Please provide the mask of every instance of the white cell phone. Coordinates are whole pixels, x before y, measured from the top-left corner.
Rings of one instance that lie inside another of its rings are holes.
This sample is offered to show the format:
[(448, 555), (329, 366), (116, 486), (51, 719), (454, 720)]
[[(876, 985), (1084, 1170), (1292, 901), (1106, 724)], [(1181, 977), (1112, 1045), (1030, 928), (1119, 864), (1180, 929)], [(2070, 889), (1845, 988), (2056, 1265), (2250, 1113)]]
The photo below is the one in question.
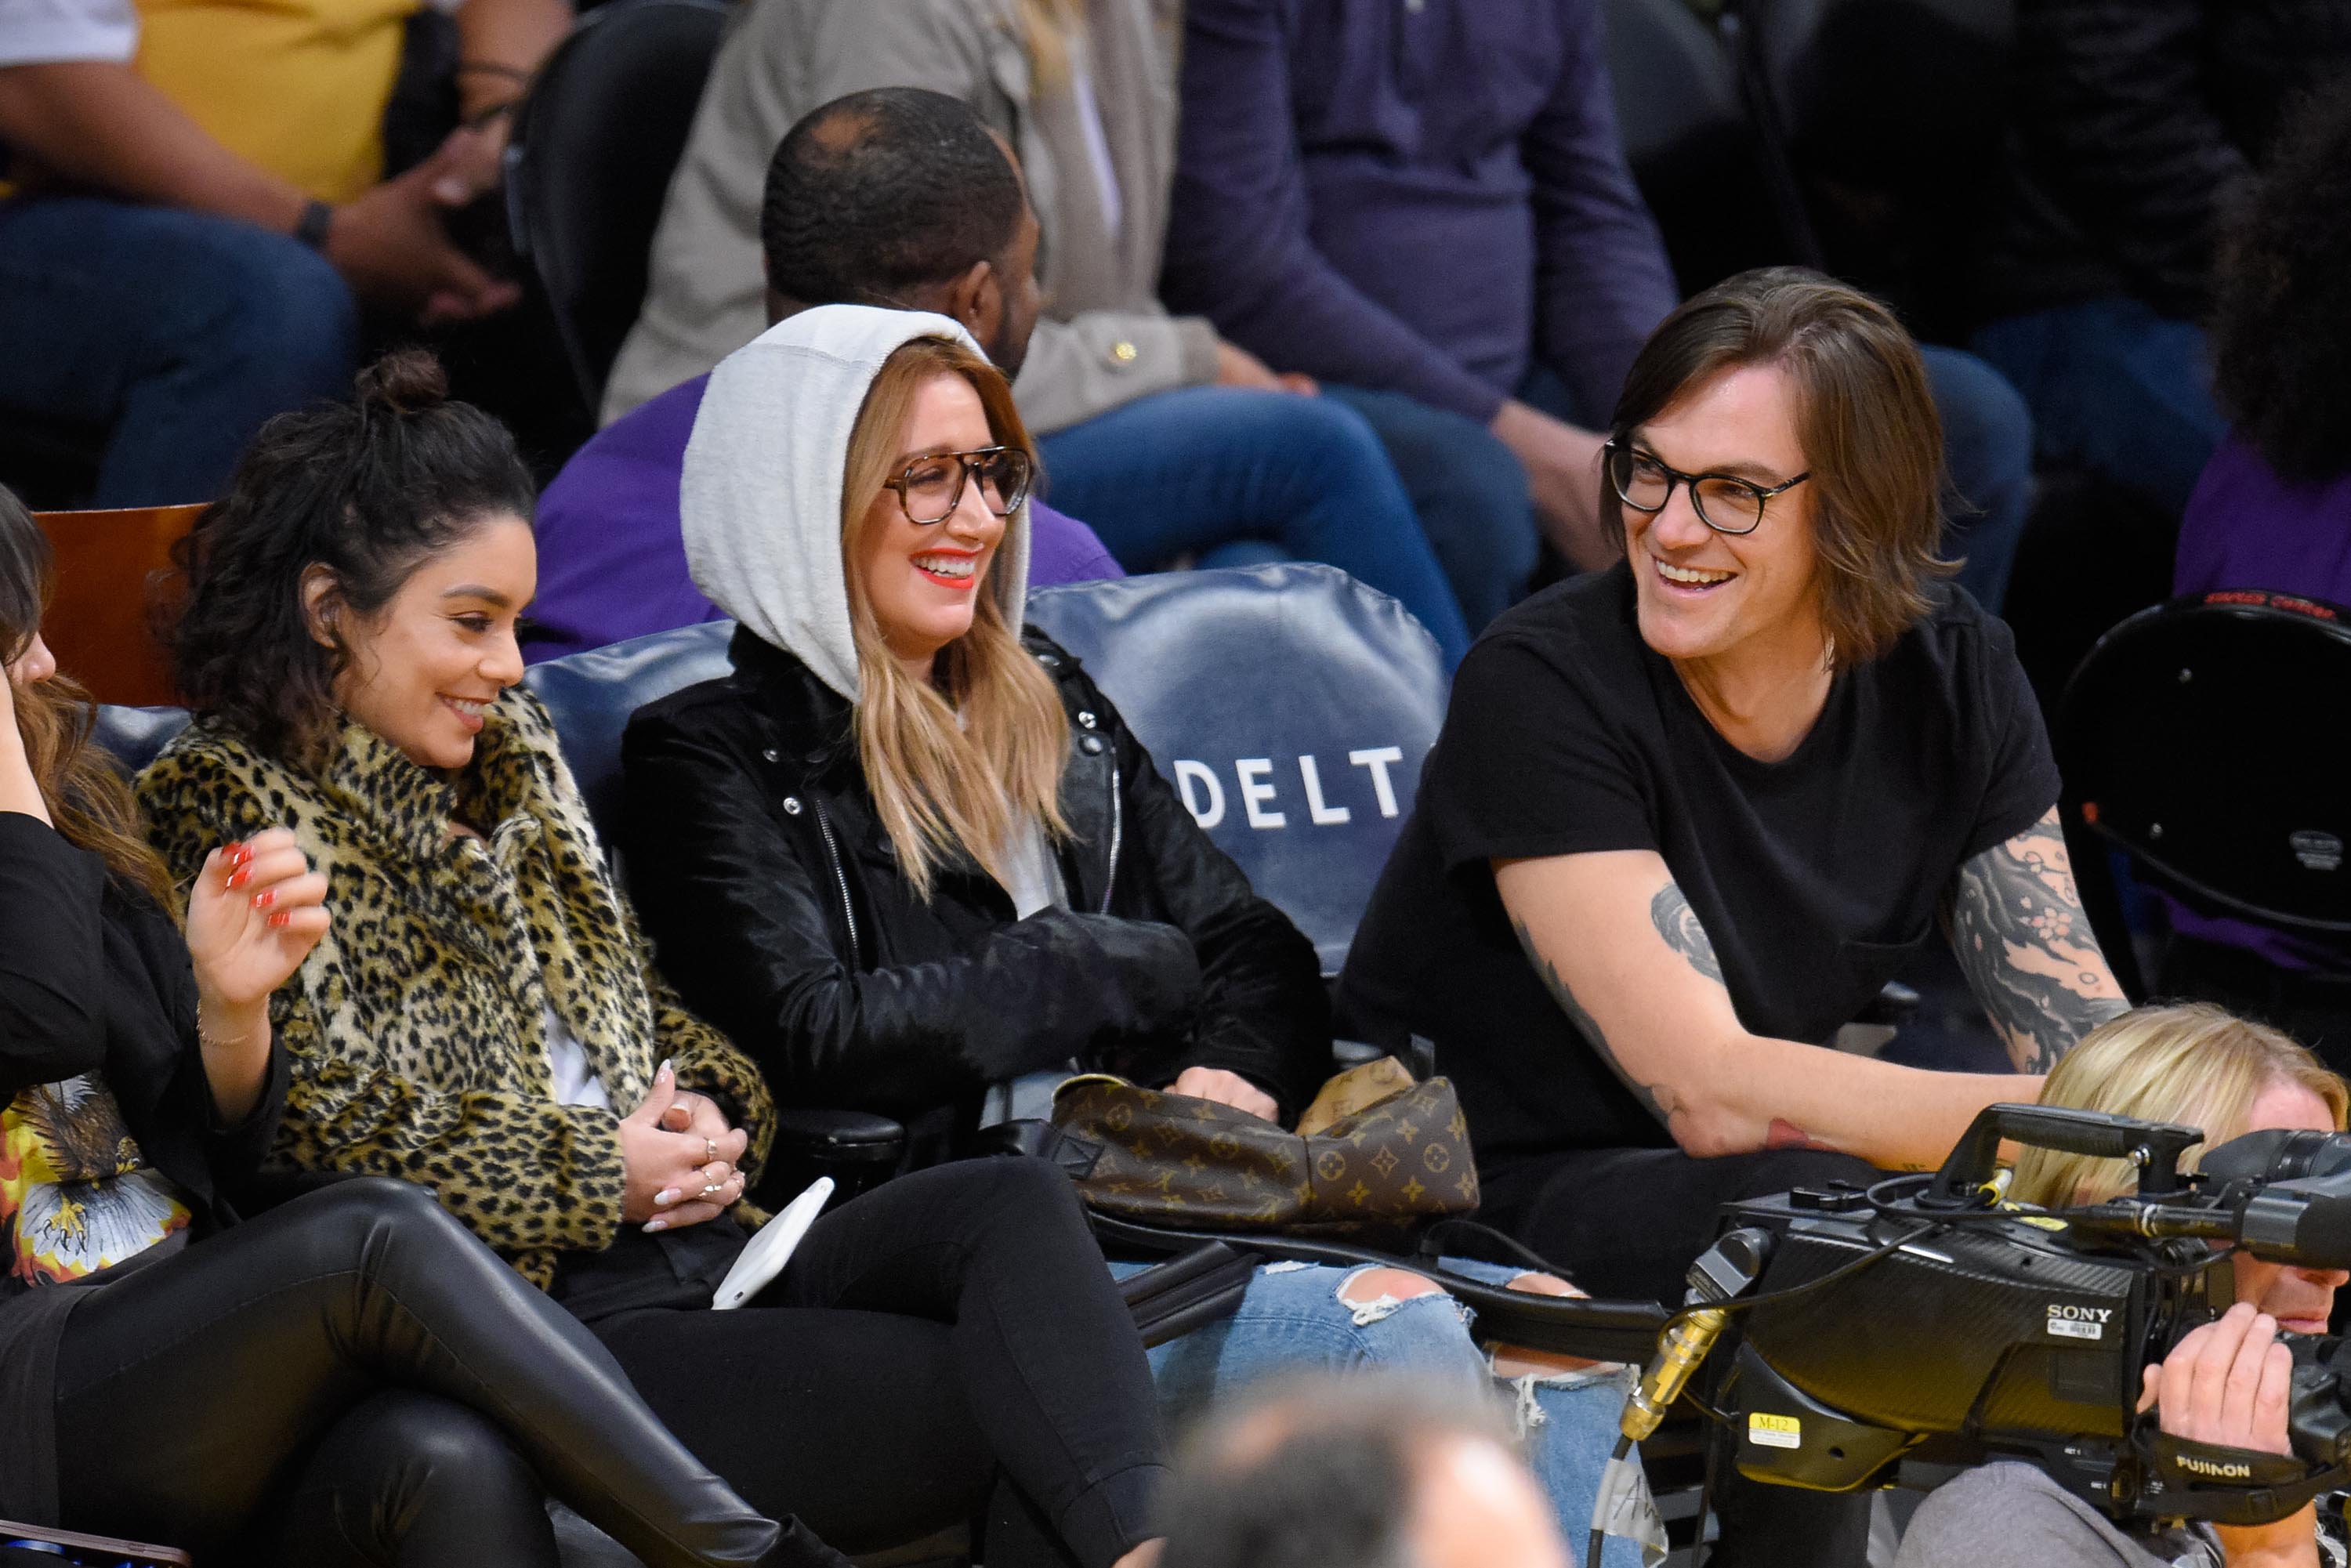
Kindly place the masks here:
[(743, 1306), (778, 1275), (835, 1189), (834, 1179), (827, 1176), (815, 1181), (753, 1237), (721, 1282), (713, 1302), (713, 1310), (732, 1310)]

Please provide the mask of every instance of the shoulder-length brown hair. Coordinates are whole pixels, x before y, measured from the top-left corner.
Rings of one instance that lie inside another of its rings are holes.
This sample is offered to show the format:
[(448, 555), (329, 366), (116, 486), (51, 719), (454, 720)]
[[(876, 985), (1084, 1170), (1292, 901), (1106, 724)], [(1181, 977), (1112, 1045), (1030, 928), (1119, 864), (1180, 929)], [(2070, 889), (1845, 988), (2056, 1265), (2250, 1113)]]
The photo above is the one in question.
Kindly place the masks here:
[[(1797, 433), (1808, 466), (1822, 618), (1836, 668), (1851, 667), (1880, 656), (1930, 609), (1929, 583), (1957, 568), (1937, 558), (1946, 486), (1941, 428), (1917, 346), (1888, 308), (1869, 296), (1806, 269), (1780, 267), (1741, 273), (1687, 300), (1652, 334), (1631, 368), (1613, 416), (1613, 434), (1624, 440), (1712, 377), (1735, 367), (1771, 364), (1784, 369), (1798, 391)], [(1613, 486), (1602, 481), (1601, 518), (1624, 539), (1624, 510)]]
[[(145, 838), (132, 794), (109, 756), (93, 742), (98, 708), (87, 691), (61, 674), (14, 692), (13, 707), (32, 774), (55, 828), (68, 841), (98, 856), (117, 882), (146, 894), (176, 920), (180, 915), (169, 873)], [(53, 557), (46, 537), (16, 496), (0, 486), (0, 664), (14, 664), (37, 636), (54, 586)]]
[[(886, 647), (861, 572), (862, 541), (874, 499), (901, 465), (900, 439), (920, 387), (938, 375), (960, 375), (979, 395), (995, 442), (1036, 455), (1003, 374), (984, 358), (949, 339), (915, 338), (893, 351), (869, 388), (847, 444), (842, 495), (841, 549), (860, 673), (854, 727), (862, 769), (880, 818), (918, 895), (927, 900), (937, 870), (965, 858), (1008, 884), (1007, 841), (1019, 822), (1034, 820), (1056, 841), (1068, 833), (1058, 794), (1068, 747), (1068, 723), (1053, 683), (1021, 647), (992, 583), (977, 593), (973, 626), (939, 655), (935, 685), (910, 676)], [(996, 563), (1029, 520), (1026, 506), (1007, 522)]]

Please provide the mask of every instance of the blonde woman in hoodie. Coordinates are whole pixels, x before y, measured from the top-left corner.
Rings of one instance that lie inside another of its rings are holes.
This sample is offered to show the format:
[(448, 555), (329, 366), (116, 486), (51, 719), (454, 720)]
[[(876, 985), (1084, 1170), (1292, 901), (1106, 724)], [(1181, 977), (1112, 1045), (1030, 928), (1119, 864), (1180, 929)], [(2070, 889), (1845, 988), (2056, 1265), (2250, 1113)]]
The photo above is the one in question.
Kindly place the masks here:
[(974, 1517), (1001, 1478), (1016, 1529), (991, 1533), (987, 1560), (1112, 1566), (1141, 1549), (1164, 1458), (1150, 1378), (1131, 1319), (1101, 1266), (1067, 1181), (1030, 1161), (993, 1161), (923, 1173), (819, 1218), (781, 1275), (742, 1312), (706, 1310), (758, 1216), (736, 1208), (764, 1153), (773, 1105), (755, 1066), (677, 1001), (653, 967), (542, 707), (523, 687), (515, 626), (536, 585), (528, 478), (505, 430), (479, 410), (444, 402), (437, 366), (411, 354), (363, 374), (358, 402), (275, 421), (194, 531), (175, 656), (197, 719), (139, 779), (139, 794), (165, 861), (185, 878), (216, 844), (286, 827), (327, 882), (339, 917), (269, 1009), (292, 1067), (274, 1163), (413, 1181), (591, 1328), (673, 1433), (762, 1514), (793, 1522), (786, 1562), (822, 1564), (913, 1541)]
[[(697, 588), (737, 622), (731, 674), (642, 708), (625, 736), (630, 871), (663, 963), (691, 1005), (731, 1034), (782, 1102), (879, 1111), (907, 1124), (916, 1176), (972, 1152), (984, 1116), (1001, 1114), (1031, 1074), (1100, 1069), (1285, 1122), (1302, 1110), (1331, 1067), (1331, 1023), (1312, 946), (1203, 834), (1111, 703), (1065, 652), (1024, 622), (1031, 444), (1004, 379), (946, 317), (832, 305), (793, 316), (718, 366), (686, 454), (680, 497), (687, 555)], [(1255, 1275), (1238, 1312), (1152, 1352), (1163, 1401), (1181, 1413), (1283, 1367), (1402, 1365), (1489, 1387), (1494, 1374), (1520, 1380), (1533, 1459), (1564, 1522), (1584, 1528), (1623, 1395), (1614, 1371), (1506, 1356), (1489, 1369), (1455, 1302), (1419, 1276), (1391, 1270), (1280, 1267)], [(1557, 1291), (1558, 1282), (1496, 1269), (1496, 1281)], [(1634, 1542), (1616, 1540), (1611, 1563), (1637, 1562)]]

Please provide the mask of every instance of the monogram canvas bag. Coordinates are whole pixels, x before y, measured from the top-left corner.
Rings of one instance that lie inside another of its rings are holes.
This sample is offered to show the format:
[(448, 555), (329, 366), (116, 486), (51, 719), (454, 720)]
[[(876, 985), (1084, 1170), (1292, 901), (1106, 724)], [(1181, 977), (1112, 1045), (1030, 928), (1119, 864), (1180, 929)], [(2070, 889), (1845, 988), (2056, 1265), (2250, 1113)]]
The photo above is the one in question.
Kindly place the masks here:
[(1394, 1229), (1475, 1210), (1480, 1193), (1464, 1118), (1450, 1082), (1440, 1077), (1415, 1082), (1391, 1060), (1351, 1070), (1331, 1081), (1294, 1132), (1214, 1102), (1144, 1088), (1109, 1075), (1087, 1074), (1066, 1081), (1056, 1092), (1052, 1124), (1067, 1140), (1079, 1140), (1093, 1153), (1090, 1168), (1074, 1177), (1088, 1207), (1107, 1215), (1161, 1226), (1249, 1231)]

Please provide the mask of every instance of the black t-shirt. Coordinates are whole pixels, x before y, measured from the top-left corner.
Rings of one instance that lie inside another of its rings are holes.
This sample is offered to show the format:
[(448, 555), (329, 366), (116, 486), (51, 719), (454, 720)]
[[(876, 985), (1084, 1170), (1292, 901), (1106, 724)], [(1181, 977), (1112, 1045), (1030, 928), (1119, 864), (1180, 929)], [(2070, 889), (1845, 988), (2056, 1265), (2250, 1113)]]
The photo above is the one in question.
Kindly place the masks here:
[(1740, 1022), (1755, 1034), (1821, 1042), (1855, 1017), (1936, 930), (1937, 905), (1964, 861), (2032, 826), (2056, 802), (2059, 783), (2037, 707), (2004, 627), (1956, 590), (1936, 589), (1936, 608), (1882, 659), (1837, 675), (1815, 726), (1788, 758), (1767, 765), (1735, 749), (1702, 716), (1669, 664), (1639, 638), (1629, 570), (1623, 566), (1541, 592), (1498, 619), (1463, 662), (1416, 805), (1353, 944), (1340, 988), (1343, 1027), (1358, 1037), (1389, 1043), (1416, 1032), (1437, 1042), (1438, 1067), (1457, 1083), (1482, 1166), (1490, 1174), (1533, 1152), (1665, 1145), (1670, 1138), (1578, 1032), (1524, 958), (1496, 892), (1490, 860), (1646, 849), (1660, 854), (1708, 935)]

